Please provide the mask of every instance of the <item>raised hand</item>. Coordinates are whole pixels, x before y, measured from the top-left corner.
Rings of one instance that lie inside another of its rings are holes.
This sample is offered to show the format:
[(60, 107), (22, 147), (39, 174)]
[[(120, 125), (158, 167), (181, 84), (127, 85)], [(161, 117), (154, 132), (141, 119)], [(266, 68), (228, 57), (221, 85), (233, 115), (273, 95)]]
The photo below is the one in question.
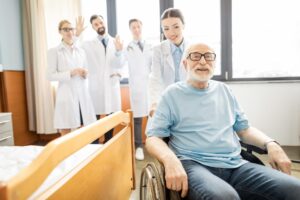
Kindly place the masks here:
[(114, 40), (115, 47), (117, 51), (121, 51), (123, 48), (123, 41), (121, 40), (119, 35), (116, 35), (115, 39)]
[(86, 26), (84, 26), (84, 18), (82, 16), (78, 16), (76, 19), (76, 36), (79, 37), (83, 31), (88, 27)]

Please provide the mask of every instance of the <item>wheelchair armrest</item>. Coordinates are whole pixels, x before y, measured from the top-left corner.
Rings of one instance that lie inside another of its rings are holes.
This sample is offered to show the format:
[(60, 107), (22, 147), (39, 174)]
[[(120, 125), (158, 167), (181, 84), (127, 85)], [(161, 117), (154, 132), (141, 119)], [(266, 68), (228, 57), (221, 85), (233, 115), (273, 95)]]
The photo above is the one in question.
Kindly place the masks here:
[(253, 151), (260, 154), (267, 154), (267, 150), (263, 149), (260, 148), (249, 144), (243, 143), (245, 142), (240, 141), (241, 146), (246, 149), (247, 152), (252, 153), (252, 151)]

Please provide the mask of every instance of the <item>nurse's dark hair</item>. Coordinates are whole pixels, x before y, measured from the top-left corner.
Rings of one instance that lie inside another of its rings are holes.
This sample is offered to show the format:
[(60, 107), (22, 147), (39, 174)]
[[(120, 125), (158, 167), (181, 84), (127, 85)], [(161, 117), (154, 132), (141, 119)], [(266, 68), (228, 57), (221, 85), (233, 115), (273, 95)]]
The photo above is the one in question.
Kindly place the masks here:
[(169, 8), (167, 9), (163, 12), (161, 16), (161, 20), (163, 20), (169, 18), (179, 18), (182, 22), (182, 24), (185, 24), (184, 18), (182, 13), (179, 9), (173, 8)]
[(138, 23), (142, 24), (142, 21), (136, 18), (132, 18), (134, 19), (130, 19), (129, 22), (129, 28), (131, 24), (131, 23), (136, 22), (140, 22)]
[(103, 19), (104, 19), (102, 15), (99, 15), (95, 14), (90, 17), (90, 22), (92, 25), (92, 21), (99, 17)]

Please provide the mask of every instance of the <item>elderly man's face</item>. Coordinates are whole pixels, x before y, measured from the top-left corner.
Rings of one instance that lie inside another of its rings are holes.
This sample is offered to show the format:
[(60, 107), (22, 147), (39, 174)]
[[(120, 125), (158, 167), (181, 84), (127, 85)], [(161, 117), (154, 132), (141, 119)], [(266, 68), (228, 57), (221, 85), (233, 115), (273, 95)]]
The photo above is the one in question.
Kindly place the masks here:
[(215, 64), (215, 56), (214, 52), (211, 48), (206, 45), (202, 44), (192, 45), (188, 50), (188, 55), (184, 62), (185, 67), (188, 73), (188, 80), (192, 81), (201, 82), (208, 82), (212, 77), (214, 72)]

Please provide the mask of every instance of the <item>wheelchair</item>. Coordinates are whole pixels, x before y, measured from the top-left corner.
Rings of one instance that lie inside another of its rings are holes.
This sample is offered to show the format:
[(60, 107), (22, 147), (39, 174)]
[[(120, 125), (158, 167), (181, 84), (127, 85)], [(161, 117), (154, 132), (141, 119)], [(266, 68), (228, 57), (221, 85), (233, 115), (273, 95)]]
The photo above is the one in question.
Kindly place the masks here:
[[(180, 194), (176, 191), (170, 190), (166, 188), (164, 169), (163, 165), (157, 160), (154, 160), (154, 162), (149, 162), (142, 170), (140, 180), (140, 200), (181, 200)], [(255, 152), (261, 154), (266, 154), (267, 151), (251, 145), (246, 144), (241, 141), (242, 150), (241, 155), (244, 159), (257, 164), (264, 165), (262, 161), (252, 153)], [(164, 139), (166, 143), (168, 139)]]

